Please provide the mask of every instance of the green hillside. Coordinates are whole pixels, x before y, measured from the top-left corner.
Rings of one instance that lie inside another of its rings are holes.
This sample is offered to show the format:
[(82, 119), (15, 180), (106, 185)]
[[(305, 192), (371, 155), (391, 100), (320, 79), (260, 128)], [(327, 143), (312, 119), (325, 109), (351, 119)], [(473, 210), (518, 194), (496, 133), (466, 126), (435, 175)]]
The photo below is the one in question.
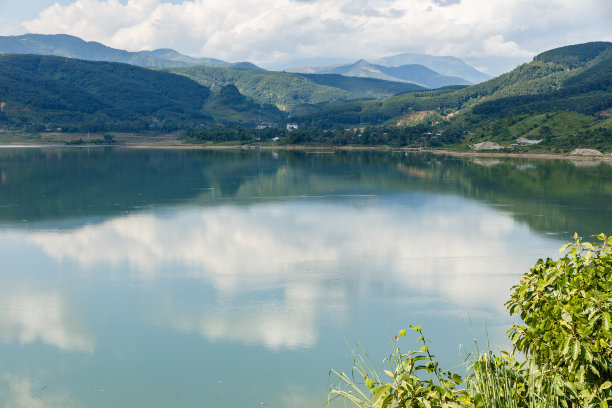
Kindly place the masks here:
[(325, 75), (299, 74), (258, 70), (247, 70), (200, 66), (184, 68), (172, 68), (167, 71), (185, 76), (216, 91), (222, 86), (229, 83), (235, 84), (242, 93), (260, 103), (276, 105), (279, 109), (297, 114), (310, 113), (327, 105), (333, 103), (363, 99), (378, 99), (401, 93), (425, 89), (416, 85), (368, 78), (354, 78), (337, 75)]
[[(416, 85), (367, 78), (219, 68), (200, 66), (162, 70), (155, 70), (117, 63), (84, 61), (61, 57), (30, 55), (0, 55), (0, 128), (25, 132), (39, 132), (46, 129), (69, 131), (166, 131), (195, 128), (199, 140), (217, 140), (206, 135), (207, 129), (215, 129), (227, 138), (225, 129), (230, 129), (243, 140), (281, 139), (283, 143), (345, 144), (411, 146), (459, 146), (463, 148), (482, 141), (493, 141), (520, 150), (570, 151), (577, 147), (589, 147), (612, 153), (612, 43), (596, 42), (559, 48), (542, 53), (532, 61), (494, 79), (469, 87), (458, 86), (415, 92)], [(283, 123), (289, 114), (300, 130), (287, 135), (283, 126), (267, 130), (266, 136), (254, 126), (261, 122)], [(540, 140), (539, 144), (525, 144), (521, 139)]]
[[(207, 88), (183, 76), (117, 63), (84, 61), (60, 57), (29, 55), (0, 55), (0, 102), (4, 102), (0, 117), (0, 126), (28, 131), (39, 131), (45, 128), (61, 128), (65, 131), (95, 131), (110, 130), (133, 131), (150, 129), (157, 130), (173, 130), (221, 119), (241, 121), (258, 119), (260, 106), (246, 99), (234, 106), (232, 101), (225, 103)], [(266, 107), (263, 112), (267, 119), (282, 120), (282, 114), (274, 108)]]
[(546, 52), (535, 57), (531, 63), (522, 65), (510, 72), (480, 84), (460, 89), (445, 89), (399, 95), (376, 101), (355, 102), (334, 107), (297, 119), (301, 123), (316, 127), (331, 127), (339, 124), (352, 126), (360, 124), (385, 125), (411, 124), (411, 120), (423, 118), (445, 134), (437, 141), (444, 143), (471, 143), (482, 140), (491, 140), (509, 144), (519, 137), (542, 136), (546, 144), (567, 150), (584, 144), (612, 150), (610, 117), (612, 105), (612, 43), (599, 42), (564, 47)]
[(240, 127), (245, 126), (252, 128), (255, 124), (263, 121), (272, 122), (278, 122), (283, 121), (287, 115), (272, 105), (263, 103), (257, 103), (252, 99), (244, 96), (234, 84), (226, 84), (219, 89), (218, 92), (213, 92), (211, 96), (204, 105), (204, 109), (214, 120), (216, 124), (232, 125)]

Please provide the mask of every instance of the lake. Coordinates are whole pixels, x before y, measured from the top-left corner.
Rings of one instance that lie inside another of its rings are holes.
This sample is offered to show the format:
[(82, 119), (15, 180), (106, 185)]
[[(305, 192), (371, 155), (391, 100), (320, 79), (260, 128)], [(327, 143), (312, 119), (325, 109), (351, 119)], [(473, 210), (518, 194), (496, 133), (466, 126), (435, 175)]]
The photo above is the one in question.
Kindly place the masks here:
[[(6, 407), (250, 407), (319, 407), (326, 402), (330, 369), (349, 372), (352, 365), (348, 345), (364, 344), (376, 366), (391, 352), (390, 335), (412, 324), (421, 324), (432, 349), (446, 369), (459, 365), (477, 337), (483, 347), (488, 339), (494, 349), (510, 347), (505, 331), (513, 321), (504, 308), (510, 289), (539, 257), (558, 257), (558, 248), (577, 232), (585, 237), (602, 232), (612, 233), (612, 167), (609, 162), (523, 159), (463, 158), (396, 152), (321, 152), (132, 149), (116, 148), (0, 148), (0, 405)], [(421, 347), (410, 334), (399, 344), (406, 349)]]

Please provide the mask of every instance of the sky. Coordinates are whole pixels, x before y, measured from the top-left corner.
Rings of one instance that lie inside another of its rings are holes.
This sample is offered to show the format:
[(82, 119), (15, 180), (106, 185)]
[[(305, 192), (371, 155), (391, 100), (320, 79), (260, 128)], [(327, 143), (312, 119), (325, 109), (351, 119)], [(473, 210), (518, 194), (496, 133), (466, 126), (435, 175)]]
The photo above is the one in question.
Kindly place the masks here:
[(171, 48), (190, 56), (216, 58), (231, 62), (249, 61), (267, 69), (277, 69), (334, 62), (353, 62), (361, 58), (372, 59), (408, 52), (456, 56), (485, 73), (498, 75), (532, 59), (534, 55), (555, 47), (592, 41), (612, 41), (612, 0), (180, 0), (0, 0), (0, 35), (17, 35), (29, 32), (47, 34), (66, 33), (113, 47), (133, 51), (161, 48)]

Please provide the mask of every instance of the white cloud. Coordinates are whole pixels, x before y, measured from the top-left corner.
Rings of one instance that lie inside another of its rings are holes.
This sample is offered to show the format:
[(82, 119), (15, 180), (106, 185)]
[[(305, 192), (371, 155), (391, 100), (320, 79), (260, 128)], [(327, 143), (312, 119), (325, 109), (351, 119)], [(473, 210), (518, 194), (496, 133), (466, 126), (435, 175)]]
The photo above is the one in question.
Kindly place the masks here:
[(117, 0), (77, 0), (67, 5), (55, 4), (40, 13), (37, 19), (25, 22), (23, 26), (32, 32), (49, 33), (64, 32), (120, 48), (135, 50), (169, 47), (187, 54), (220, 58), (231, 61), (248, 60), (265, 65), (276, 64), (299, 58), (320, 57), (356, 58), (381, 56), (410, 51), (471, 58), (486, 63), (486, 58), (502, 55), (526, 60), (534, 51), (564, 44), (563, 33), (578, 32), (577, 41), (595, 40), (610, 35), (609, 22), (612, 15), (612, 8), (607, 0), (587, 0), (580, 2), (569, 0), (544, 1), (512, 0), (465, 0), (461, 1), (419, 0), (394, 1), (382, 0), (329, 0), (307, 1), (281, 0), (187, 0), (181, 3), (166, 3), (161, 0), (130, 0), (125, 4)]
[(4, 36), (13, 35), (18, 35), (22, 34), (26, 32), (25, 28), (17, 21), (7, 19), (0, 15), (0, 35)]
[(534, 53), (520, 49), (519, 45), (513, 41), (505, 41), (502, 35), (495, 35), (484, 40), (483, 50), (485, 55), (494, 56), (517, 57), (533, 57)]

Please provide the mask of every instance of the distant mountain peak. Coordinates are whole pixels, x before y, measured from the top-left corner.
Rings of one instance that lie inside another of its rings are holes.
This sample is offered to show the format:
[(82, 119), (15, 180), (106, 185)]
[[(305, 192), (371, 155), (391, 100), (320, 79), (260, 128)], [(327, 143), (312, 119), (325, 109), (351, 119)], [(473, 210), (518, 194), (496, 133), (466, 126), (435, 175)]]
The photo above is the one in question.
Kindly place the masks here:
[(372, 61), (376, 64), (392, 67), (393, 66), (403, 66), (411, 64), (415, 64), (422, 65), (442, 75), (457, 77), (461, 78), (472, 83), (479, 83), (492, 78), (490, 76), (479, 71), (467, 64), (462, 60), (456, 57), (450, 56), (434, 56), (426, 54), (410, 53), (409, 52), (381, 58)]
[[(301, 68), (286, 69), (290, 72), (305, 73), (335, 73), (353, 76), (369, 76), (380, 79), (409, 82), (432, 88), (453, 85), (467, 85), (481, 82), (492, 78), (470, 66), (458, 58), (449, 56), (433, 56), (425, 54), (403, 53), (387, 57), (371, 60), (361, 59), (351, 64), (319, 66), (312, 66)], [(420, 75), (408, 74), (408, 71), (420, 72)], [(394, 75), (404, 71), (399, 77)]]
[(410, 83), (428, 88), (436, 88), (454, 85), (468, 85), (472, 83), (458, 76), (443, 75), (423, 65), (417, 64), (407, 64), (396, 66), (386, 66), (378, 64), (374, 64), (364, 59), (360, 59), (354, 63), (350, 64), (319, 67), (310, 67), (293, 70), (293, 72), (302, 73), (329, 74), (338, 74), (346, 76), (367, 77), (390, 81), (396, 81)]

